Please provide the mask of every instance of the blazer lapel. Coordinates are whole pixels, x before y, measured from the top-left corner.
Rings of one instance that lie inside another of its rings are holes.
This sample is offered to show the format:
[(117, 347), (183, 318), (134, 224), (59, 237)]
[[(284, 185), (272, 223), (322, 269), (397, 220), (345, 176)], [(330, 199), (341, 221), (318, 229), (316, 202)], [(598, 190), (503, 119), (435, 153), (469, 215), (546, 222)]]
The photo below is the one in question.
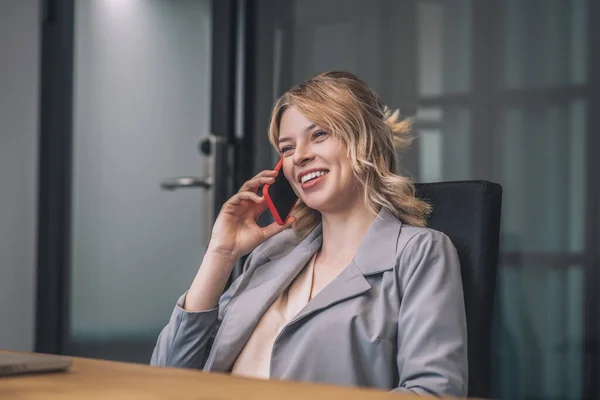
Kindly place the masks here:
[[(322, 244), (322, 228), (319, 224), (293, 251), (279, 258), (264, 254), (271, 260), (256, 269), (249, 280), (231, 300), (204, 369), (211, 371), (229, 372), (263, 314), (284, 289), (288, 287)], [(362, 241), (353, 260), (331, 283), (321, 290), (288, 325), (293, 324), (315, 313), (328, 308), (335, 304), (365, 293), (371, 288), (366, 276), (394, 268), (396, 255), (396, 246), (401, 224), (391, 213), (382, 209), (369, 228)]]
[(231, 300), (204, 369), (211, 371), (219, 371), (226, 372), (230, 370), (263, 314), (273, 302), (293, 280), (304, 267), (321, 244), (320, 230), (315, 230), (294, 250), (288, 254), (278, 259), (269, 261), (256, 269), (245, 288)]
[(312, 299), (308, 303), (290, 323), (290, 325), (299, 321), (309, 316), (314, 313), (327, 308), (335, 304), (359, 295), (369, 290), (371, 286), (360, 270), (359, 270), (354, 262), (351, 262), (336, 278), (325, 287)]
[(388, 210), (382, 209), (367, 231), (351, 263), (331, 282), (318, 293), (292, 321), (289, 325), (305, 318), (316, 312), (326, 309), (335, 304), (362, 294), (372, 288), (365, 276), (366, 276), (395, 268), (396, 246), (401, 227), (401, 223)]

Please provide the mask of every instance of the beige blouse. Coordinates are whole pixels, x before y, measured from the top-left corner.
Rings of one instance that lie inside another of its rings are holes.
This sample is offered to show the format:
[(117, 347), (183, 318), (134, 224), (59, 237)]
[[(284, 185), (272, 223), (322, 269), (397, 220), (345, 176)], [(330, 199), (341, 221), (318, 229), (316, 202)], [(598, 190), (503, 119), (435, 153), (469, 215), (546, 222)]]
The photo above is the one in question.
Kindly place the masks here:
[(262, 316), (239, 356), (233, 366), (232, 373), (249, 377), (269, 379), (271, 354), (275, 340), (281, 331), (307, 304), (316, 293), (313, 293), (314, 281), (314, 269), (316, 253), (294, 280), (272, 304)]

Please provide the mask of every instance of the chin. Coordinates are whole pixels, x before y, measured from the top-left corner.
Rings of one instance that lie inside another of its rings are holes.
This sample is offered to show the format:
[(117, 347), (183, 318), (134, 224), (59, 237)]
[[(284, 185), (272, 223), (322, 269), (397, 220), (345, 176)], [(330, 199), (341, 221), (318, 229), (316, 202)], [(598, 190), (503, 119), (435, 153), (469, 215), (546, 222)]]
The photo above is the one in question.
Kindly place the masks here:
[(320, 212), (323, 212), (323, 210), (327, 210), (329, 207), (327, 206), (331, 206), (330, 202), (326, 199), (322, 198), (322, 196), (308, 196), (308, 198), (301, 198), (303, 203), (307, 205), (310, 208), (316, 210)]
[(332, 199), (328, 198), (329, 199), (318, 199), (312, 198), (314, 199), (308, 199), (308, 201), (303, 201), (307, 206), (321, 213), (326, 213), (334, 211), (339, 209), (340, 205), (335, 203)]

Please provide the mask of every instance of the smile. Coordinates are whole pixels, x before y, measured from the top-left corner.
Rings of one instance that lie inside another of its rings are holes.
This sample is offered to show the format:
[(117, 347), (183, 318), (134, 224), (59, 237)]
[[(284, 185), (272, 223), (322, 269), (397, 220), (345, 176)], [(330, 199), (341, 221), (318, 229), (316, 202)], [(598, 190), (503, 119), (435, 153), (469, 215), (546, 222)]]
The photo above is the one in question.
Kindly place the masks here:
[(317, 178), (327, 174), (329, 172), (326, 170), (319, 170), (321, 171), (317, 171), (304, 175), (300, 178), (300, 182), (303, 184)]

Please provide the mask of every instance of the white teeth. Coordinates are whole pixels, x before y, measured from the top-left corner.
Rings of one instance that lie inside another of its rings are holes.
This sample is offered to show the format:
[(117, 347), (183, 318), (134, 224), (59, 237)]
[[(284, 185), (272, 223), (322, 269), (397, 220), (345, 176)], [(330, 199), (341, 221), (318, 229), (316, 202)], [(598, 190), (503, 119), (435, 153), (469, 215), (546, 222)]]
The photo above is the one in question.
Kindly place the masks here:
[(315, 172), (302, 176), (301, 181), (301, 183), (305, 183), (315, 178), (323, 175), (327, 173), (326, 171), (319, 171)]

